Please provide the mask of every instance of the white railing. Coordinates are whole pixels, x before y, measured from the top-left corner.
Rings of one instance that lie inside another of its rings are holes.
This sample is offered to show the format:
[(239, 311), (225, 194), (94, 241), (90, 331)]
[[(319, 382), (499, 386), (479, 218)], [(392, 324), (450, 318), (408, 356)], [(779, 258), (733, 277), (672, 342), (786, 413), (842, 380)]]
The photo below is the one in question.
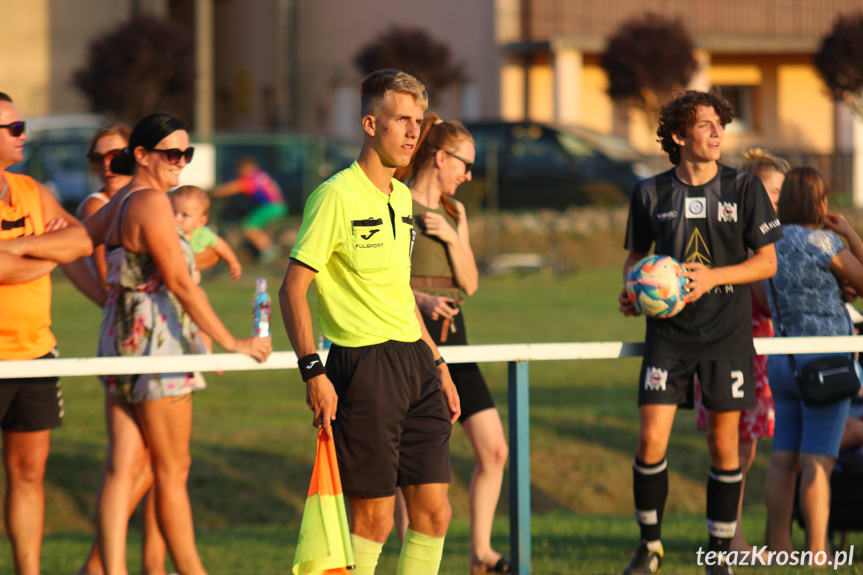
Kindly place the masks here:
[[(530, 361), (609, 359), (642, 356), (644, 344), (633, 342), (588, 342), (580, 343), (503, 344), (495, 345), (448, 346), (441, 349), (448, 363), (486, 362), (509, 362), (509, 378), (508, 387), (510, 466), (510, 540), (513, 572), (522, 575), (531, 573), (529, 413), (529, 375), (528, 366)], [(106, 375), (198, 371), (244, 371), (297, 369), (297, 358), (295, 352), (275, 352), (262, 364), (243, 354), (188, 355), (156, 357), (64, 358), (41, 361), (0, 361), (0, 378)], [(831, 337), (755, 338), (755, 348), (758, 353), (764, 355), (795, 353), (822, 353), (863, 351), (863, 336)], [(319, 352), (324, 360), (327, 352)]]
[[(297, 369), (295, 352), (273, 352), (264, 364), (242, 354), (234, 354), (93, 358), (60, 358), (47, 361), (0, 361), (0, 378), (63, 376), (109, 375), (187, 371), (243, 371)], [(443, 352), (448, 363), (516, 361), (516, 362), (558, 360), (609, 359), (640, 356), (643, 351), (643, 342), (585, 342), (581, 343), (537, 343), (454, 346), (443, 347)], [(764, 355), (791, 353), (821, 353), (863, 351), (863, 336), (833, 337), (755, 338), (755, 348), (758, 353)], [(319, 352), (325, 360), (327, 352)]]

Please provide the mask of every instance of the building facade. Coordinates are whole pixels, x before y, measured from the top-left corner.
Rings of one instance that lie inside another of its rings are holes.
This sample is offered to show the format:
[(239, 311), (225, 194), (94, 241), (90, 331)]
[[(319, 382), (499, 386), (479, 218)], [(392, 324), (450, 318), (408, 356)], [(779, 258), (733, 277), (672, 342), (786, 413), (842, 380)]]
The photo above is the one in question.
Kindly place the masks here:
[(648, 12), (680, 20), (695, 42), (700, 67), (691, 85), (700, 89), (717, 86), (735, 103), (736, 119), (727, 133), (727, 149), (732, 152), (757, 143), (779, 153), (801, 150), (816, 154), (849, 153), (859, 132), (848, 109), (831, 101), (812, 63), (812, 56), (838, 16), (863, 10), (863, 0), (485, 0), (408, 3), (389, 0), (131, 0), (3, 0), (5, 22), (13, 22), (0, 38), (0, 89), (12, 94), (25, 117), (88, 111), (86, 102), (71, 80), (75, 70), (84, 65), (88, 44), (137, 12), (160, 14), (182, 25), (199, 44), (199, 111), (216, 131), (251, 132), (296, 129), (355, 139), (359, 137), (358, 85), (362, 75), (352, 61), (359, 50), (392, 26), (420, 27), (448, 46), (465, 79), (442, 94), (432, 94), (435, 108), (444, 118), (532, 120), (582, 125), (604, 132), (621, 134), (645, 153), (658, 153), (654, 131), (640, 111), (616, 105), (607, 95), (607, 79), (598, 62), (609, 38), (623, 22)]
[[(210, 122), (217, 131), (253, 132), (292, 129), (359, 138), (359, 83), (363, 75), (352, 61), (361, 48), (393, 26), (420, 28), (450, 47), (453, 59), (464, 79), (443, 94), (432, 94), (434, 104), (444, 117), (495, 116), (499, 107), (497, 83), (499, 55), (494, 40), (494, 0), (439, 0), (433, 3), (410, 3), (381, 0), (354, 2), (331, 0), (4, 0), (4, 22), (15, 22), (0, 39), (0, 86), (12, 95), (25, 117), (87, 112), (87, 102), (73, 84), (73, 73), (85, 64), (88, 44), (137, 13), (156, 14), (179, 24), (197, 41), (199, 90), (208, 92), (198, 99), (198, 108), (212, 108)], [(198, 120), (196, 127), (208, 122)]]
[(623, 22), (651, 12), (681, 22), (694, 41), (699, 68), (690, 86), (699, 89), (719, 88), (734, 105), (736, 118), (726, 133), (726, 149), (731, 153), (757, 143), (779, 153), (803, 150), (818, 155), (852, 150), (854, 138), (854, 120), (844, 104), (836, 104), (827, 93), (811, 59), (839, 15), (863, 11), (863, 0), (727, 0), (720, 2), (701, 0), (498, 0), (498, 43), (504, 55), (501, 70), (501, 115), (508, 119), (529, 119), (566, 124), (582, 124), (603, 132), (613, 132), (625, 137), (645, 153), (658, 153), (654, 126), (648, 126), (643, 113), (634, 109), (622, 110), (607, 96), (607, 78), (598, 61), (609, 39)]

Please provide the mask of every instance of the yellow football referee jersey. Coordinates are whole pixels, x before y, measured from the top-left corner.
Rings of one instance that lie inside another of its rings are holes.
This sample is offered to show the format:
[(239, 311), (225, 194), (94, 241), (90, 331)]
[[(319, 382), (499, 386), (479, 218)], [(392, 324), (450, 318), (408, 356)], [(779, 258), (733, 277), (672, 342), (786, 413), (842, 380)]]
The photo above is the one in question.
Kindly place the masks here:
[(410, 284), (410, 259), (413, 243), (412, 201), (409, 189), (399, 181), (392, 179), (392, 192), (388, 197), (376, 188), (355, 161), (350, 167), (338, 173), (316, 189), (307, 202), (301, 227), (291, 257), (316, 270), (315, 283), (318, 300), (318, 316), (323, 335), (332, 342), (345, 347), (357, 347), (378, 344), (389, 340), (412, 342), (421, 338), (421, 331), (414, 311), (415, 303)]

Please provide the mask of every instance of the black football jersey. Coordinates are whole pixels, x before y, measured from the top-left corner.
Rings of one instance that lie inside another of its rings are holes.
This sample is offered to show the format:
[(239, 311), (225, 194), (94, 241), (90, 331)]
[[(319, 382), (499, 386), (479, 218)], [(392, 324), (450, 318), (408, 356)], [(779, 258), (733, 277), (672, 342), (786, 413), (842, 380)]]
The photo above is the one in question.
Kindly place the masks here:
[[(720, 164), (716, 176), (704, 185), (696, 186), (687, 185), (676, 176), (674, 169), (639, 183), (632, 196), (627, 227), (625, 248), (636, 253), (648, 253), (655, 244), (655, 254), (671, 256), (682, 263), (699, 262), (708, 267), (721, 267), (741, 263), (748, 258), (748, 249), (756, 250), (772, 243), (783, 237), (778, 219), (762, 183), (758, 177)], [(719, 285), (693, 303), (689, 303), (677, 316), (661, 319), (647, 318), (646, 343), (649, 348), (683, 359), (722, 359), (755, 355), (752, 337), (750, 285)]]

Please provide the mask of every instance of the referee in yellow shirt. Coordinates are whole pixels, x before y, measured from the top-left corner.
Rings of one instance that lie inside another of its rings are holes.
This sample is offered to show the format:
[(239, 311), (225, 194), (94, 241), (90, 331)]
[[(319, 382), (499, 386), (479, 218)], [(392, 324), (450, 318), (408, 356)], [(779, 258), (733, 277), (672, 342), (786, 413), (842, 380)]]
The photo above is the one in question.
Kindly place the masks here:
[[(301, 227), (279, 295), (284, 324), (299, 361), (300, 372), (307, 386), (307, 402), (314, 413), (314, 424), (333, 434), (350, 515), (356, 575), (373, 575), (383, 545), (393, 527), (394, 491), (401, 486), (408, 508), (409, 528), (401, 553), (397, 574), (434, 575), (438, 572), (451, 512), (447, 494), (450, 480), (449, 443), (452, 425), (460, 413), (459, 399), (446, 365), (422, 323), (410, 285), (410, 258), (414, 237), (410, 189), (393, 177), (396, 167), (409, 165), (428, 101), (425, 87), (412, 76), (394, 69), (372, 72), (360, 85), (364, 143), (357, 161), (320, 186), (308, 199)], [(315, 350), (315, 340), (306, 294), (313, 279), (317, 290), (319, 323), (324, 336), (333, 343), (325, 368)]]

